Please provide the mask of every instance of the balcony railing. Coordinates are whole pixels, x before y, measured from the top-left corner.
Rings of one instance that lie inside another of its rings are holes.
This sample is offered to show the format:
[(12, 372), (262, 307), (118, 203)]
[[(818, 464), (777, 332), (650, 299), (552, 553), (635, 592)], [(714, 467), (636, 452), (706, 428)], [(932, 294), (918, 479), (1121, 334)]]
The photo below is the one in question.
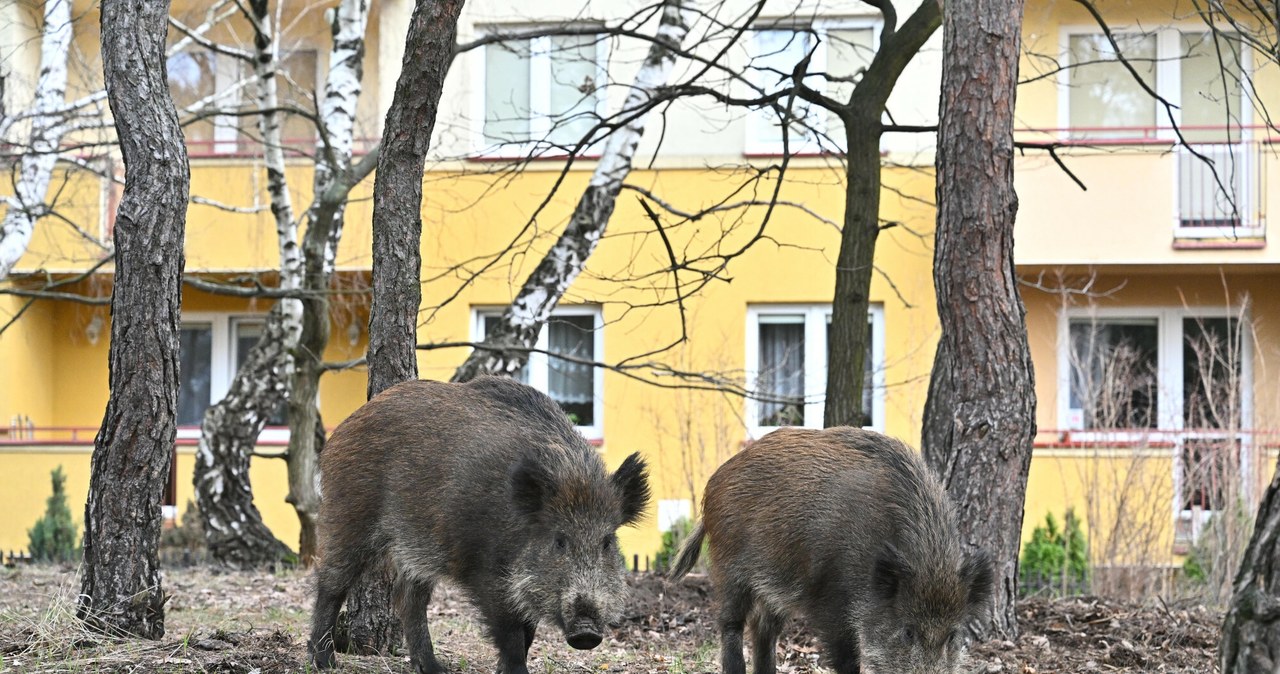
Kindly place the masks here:
[(1266, 176), (1269, 157), (1275, 155), (1276, 147), (1269, 143), (1250, 141), (1230, 143), (1194, 143), (1178, 149), (1176, 236), (1193, 238), (1210, 237), (1257, 237), (1263, 232), (1266, 197)]

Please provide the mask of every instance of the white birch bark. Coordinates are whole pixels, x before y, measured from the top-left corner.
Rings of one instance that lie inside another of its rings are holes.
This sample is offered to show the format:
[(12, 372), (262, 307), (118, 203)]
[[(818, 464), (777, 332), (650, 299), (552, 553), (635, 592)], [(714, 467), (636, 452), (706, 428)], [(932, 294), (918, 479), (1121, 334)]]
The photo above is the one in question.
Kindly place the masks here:
[[(363, 59), (369, 8), (368, 0), (342, 0), (331, 15), (332, 44), (324, 90), (320, 96), (318, 115), (321, 122), (321, 136), (316, 149), (317, 160), (313, 186), (314, 199), (308, 210), (308, 228), (303, 244), (304, 267), (303, 288), (316, 291), (327, 291), (335, 266), (336, 250), (342, 234), (346, 196), (351, 186), (362, 176), (350, 175), (357, 107), (362, 88)], [(316, 519), (319, 511), (318, 458), (325, 437), (317, 399), (319, 379), (323, 371), (321, 358), (329, 339), (329, 310), (327, 298), (319, 292), (303, 300), (302, 331), (290, 397), (288, 470), (289, 492), (287, 501), (295, 507), (300, 523), (299, 554), (304, 564), (309, 564), (315, 551)]]
[(675, 51), (687, 36), (691, 19), (690, 0), (669, 0), (665, 3), (655, 40), (636, 75), (620, 114), (631, 118), (608, 138), (596, 168), (563, 233), (527, 279), (495, 327), (486, 336), (486, 344), (520, 347), (509, 351), (476, 349), (454, 374), (453, 381), (466, 381), (482, 374), (514, 375), (523, 367), (542, 327), (566, 291), (580, 273), (607, 227), (624, 180), (629, 174), (636, 149), (642, 137), (649, 114), (636, 114), (668, 80), (676, 59)]
[[(302, 301), (295, 298), (280, 299), (268, 314), (263, 333), (236, 374), (227, 396), (206, 411), (196, 457), (195, 490), (211, 555), (220, 562), (237, 567), (264, 566), (281, 560), (289, 551), (267, 528), (253, 503), (248, 471), (250, 459), (269, 412), (288, 400), (289, 384), (294, 371), (294, 355), (302, 329)], [(260, 131), (271, 208), (276, 224), (280, 263), (280, 288), (296, 291), (302, 285), (302, 260), (286, 177), (277, 81), (278, 47), (267, 0), (249, 0), (250, 18), (254, 25), (254, 66)]]
[(47, 0), (44, 4), (44, 22), (41, 41), (41, 67), (30, 112), (30, 133), (26, 151), (21, 159), (13, 197), (6, 199), (8, 210), (0, 226), (0, 281), (4, 280), (29, 246), (36, 222), (45, 210), (45, 199), (57, 160), (59, 147), (65, 130), (64, 119), (60, 111), (64, 107), (68, 75), (68, 58), (72, 33), (70, 0)]

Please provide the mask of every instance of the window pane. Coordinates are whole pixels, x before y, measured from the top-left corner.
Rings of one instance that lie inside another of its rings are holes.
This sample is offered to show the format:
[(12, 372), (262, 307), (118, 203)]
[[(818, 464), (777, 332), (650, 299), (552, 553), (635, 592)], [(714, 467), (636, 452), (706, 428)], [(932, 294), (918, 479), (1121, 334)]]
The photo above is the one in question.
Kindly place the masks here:
[(585, 136), (596, 123), (597, 98), (600, 92), (599, 88), (597, 64), (597, 36), (561, 36), (549, 38), (550, 50), (550, 111), (552, 127), (549, 138), (553, 143), (571, 148)]
[[(1072, 35), (1069, 40), (1070, 62), (1073, 66), (1069, 72), (1069, 124), (1074, 129), (1081, 129), (1074, 136), (1105, 137), (1129, 137), (1141, 135), (1141, 130), (1156, 126), (1156, 102), (1136, 81), (1120, 60), (1106, 37), (1100, 35)], [(1152, 35), (1116, 33), (1114, 37), (1126, 59), (1153, 90), (1156, 85), (1156, 37)], [(1128, 129), (1109, 132), (1101, 130), (1110, 127), (1128, 127)]]
[(1188, 142), (1218, 143), (1239, 141), (1241, 101), (1241, 55), (1239, 40), (1220, 35), (1216, 39), (1213, 33), (1184, 33), (1181, 37), (1181, 111), (1183, 132)]
[[(483, 333), (479, 336), (482, 341), (487, 339), (492, 330), (500, 321), (500, 316), (494, 315), (487, 315), (483, 317)], [(525, 384), (529, 384), (529, 371), (528, 358), (526, 354), (525, 363), (514, 378), (518, 381)]]
[(180, 374), (177, 422), (179, 426), (197, 426), (201, 424), (204, 413), (210, 403), (211, 393), (211, 377), (212, 330), (210, 325), (182, 326), (180, 333)]
[(804, 316), (774, 316), (762, 317), (759, 326), (758, 394), (767, 399), (759, 402), (759, 426), (798, 426), (804, 424), (804, 377), (805, 333)]
[[(167, 74), (169, 87), (180, 118), (185, 119), (190, 115), (183, 110), (215, 93), (216, 79), (213, 55), (205, 52), (177, 52), (167, 59)], [(197, 153), (211, 151), (214, 134), (214, 125), (212, 119), (205, 119), (184, 125), (184, 135), (191, 150)]]
[[(554, 356), (548, 356), (548, 393), (578, 426), (590, 426), (595, 424), (594, 368), (590, 364), (565, 360)], [(588, 361), (595, 361), (594, 342), (594, 317), (589, 315), (574, 316), (555, 316), (548, 323), (548, 350), (552, 353), (562, 354)]]
[(1182, 510), (1223, 510), (1241, 479), (1239, 460), (1240, 444), (1236, 437), (1224, 438), (1188, 438), (1184, 443), (1181, 455), (1182, 468), (1181, 505)]
[[(874, 34), (871, 28), (829, 30), (826, 35), (827, 59), (826, 73), (832, 78), (849, 81), (827, 81), (825, 85), (829, 96), (840, 102), (846, 102), (862, 72), (874, 56)], [(843, 126), (837, 115), (828, 112), (828, 133), (837, 133)]]
[[(263, 323), (243, 321), (235, 323), (235, 358), (234, 362), (236, 373), (242, 367), (250, 351), (262, 336), (264, 329)], [(265, 423), (269, 426), (287, 426), (287, 401), (283, 401), (271, 414)]]
[(1077, 322), (1070, 323), (1070, 407), (1084, 411), (1084, 427), (1102, 429), (1131, 428), (1154, 428), (1157, 422), (1158, 352), (1158, 322), (1154, 319), (1137, 321)]
[(530, 40), (514, 40), (504, 43), (485, 46), (485, 108), (484, 129), (485, 143), (493, 145), (510, 142), (523, 142), (529, 140), (530, 130), (531, 87), (530, 82)]
[[(768, 94), (791, 85), (791, 76), (797, 64), (809, 53), (811, 38), (810, 34), (789, 30), (762, 30), (756, 32), (754, 42), (755, 52), (752, 64), (756, 83)], [(756, 140), (762, 143), (779, 144), (784, 140), (779, 112), (771, 107), (765, 107), (755, 112), (758, 121), (755, 127)], [(794, 117), (790, 130), (789, 143), (799, 143), (812, 135), (803, 121), (809, 113), (808, 106), (797, 98), (792, 104), (791, 112)]]
[(1183, 411), (1185, 427), (1191, 429), (1236, 429), (1240, 428), (1242, 339), (1237, 319), (1219, 318), (1183, 318)]

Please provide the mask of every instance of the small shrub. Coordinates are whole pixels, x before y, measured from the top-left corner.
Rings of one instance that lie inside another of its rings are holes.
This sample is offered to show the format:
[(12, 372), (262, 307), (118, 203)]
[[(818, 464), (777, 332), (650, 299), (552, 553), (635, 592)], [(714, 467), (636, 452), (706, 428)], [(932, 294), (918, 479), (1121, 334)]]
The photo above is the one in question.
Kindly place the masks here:
[(36, 561), (67, 561), (78, 558), (80, 553), (80, 546), (77, 540), (77, 533), (67, 501), (65, 489), (65, 478), (60, 465), (51, 472), (52, 494), (47, 500), (45, 513), (28, 532), (29, 542), (28, 548), (30, 556)]
[(1019, 571), (1022, 585), (1034, 591), (1044, 588), (1065, 591), (1067, 586), (1079, 586), (1086, 582), (1089, 572), (1087, 545), (1078, 520), (1073, 509), (1067, 509), (1062, 528), (1051, 512), (1046, 515), (1045, 524), (1034, 529), (1030, 540), (1023, 545)]
[(654, 571), (662, 572), (671, 568), (674, 564), (678, 555), (680, 548), (692, 529), (692, 524), (687, 518), (681, 517), (673, 523), (671, 528), (662, 534), (661, 548), (656, 554), (654, 562)]

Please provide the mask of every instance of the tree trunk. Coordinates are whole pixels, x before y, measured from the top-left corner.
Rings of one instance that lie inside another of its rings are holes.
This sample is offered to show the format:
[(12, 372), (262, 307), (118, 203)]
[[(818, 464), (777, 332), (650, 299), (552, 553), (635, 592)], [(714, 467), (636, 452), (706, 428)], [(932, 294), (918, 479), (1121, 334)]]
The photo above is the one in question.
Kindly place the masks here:
[(870, 336), (868, 330), (869, 297), (877, 239), (880, 231), (879, 208), (881, 185), (880, 139), (882, 134), (880, 120), (888, 100), (902, 72), (941, 23), (941, 11), (937, 2), (924, 1), (898, 30), (889, 16), (882, 32), (880, 48), (852, 92), (848, 106), (841, 116), (846, 131), (846, 196), (840, 248), (838, 254), (828, 350), (828, 374), (824, 410), (824, 426), (862, 426), (867, 424), (862, 407), (865, 372), (865, 355)]
[(83, 574), (77, 614), (93, 628), (113, 634), (129, 634), (155, 639), (164, 636), (164, 613), (157, 554), (162, 517), (160, 505), (175, 441), (179, 364), (180, 294), (184, 261), (183, 242), (190, 175), (186, 151), (164, 69), (169, 2), (103, 1), (101, 9), (101, 41), (105, 82), (126, 169), (125, 187), (114, 228), (116, 267), (113, 289), (109, 376), (110, 396), (95, 446), (85, 518)]
[[(71, 0), (47, 0), (44, 4), (44, 20), (41, 43), (41, 67), (31, 108), (30, 138), (20, 160), (14, 183), (14, 196), (8, 199), (8, 210), (0, 226), (0, 281), (4, 280), (28, 247), (36, 220), (44, 213), (46, 196), (58, 155), (58, 150), (65, 127), (63, 118), (68, 75), (68, 57), (72, 35)], [(0, 80), (0, 98), (3, 94), (3, 80)]]
[[(368, 372), (368, 394), (370, 398), (398, 383), (417, 378), (416, 332), (421, 293), (420, 280), (421, 254), (420, 250), (423, 171), (443, 87), (455, 45), (457, 22), (464, 0), (417, 0), (410, 22), (400, 77), (386, 119), (373, 196), (373, 294), (369, 327)], [(380, 564), (377, 571), (371, 571), (351, 590), (347, 600), (349, 648), (362, 652), (390, 652), (400, 641), (400, 624), (392, 611), (390, 569)]]
[(195, 494), (206, 542), (211, 556), (219, 563), (241, 569), (264, 567), (278, 563), (294, 555), (288, 546), (276, 538), (264, 522), (253, 501), (249, 472), (251, 457), (270, 410), (276, 409), (289, 398), (286, 383), (293, 364), (287, 350), (290, 346), (281, 304), (277, 303), (268, 315), (262, 336), (246, 357), (225, 397), (207, 410), (203, 419), (194, 475)]
[[(279, 299), (269, 314), (262, 337), (256, 342), (237, 371), (226, 398), (207, 410), (203, 419), (194, 484), (210, 554), (219, 562), (239, 569), (274, 564), (293, 554), (264, 524), (253, 500), (249, 474), (250, 457), (269, 414), (290, 397), (288, 387), (294, 368), (294, 355), (302, 328), (302, 303), (296, 298)], [(257, 81), (258, 125), (262, 141), (271, 208), (276, 224), (282, 289), (290, 290), (302, 287), (302, 264), (297, 238), (298, 232), (286, 179), (278, 98), (276, 42), (267, 0), (251, 0), (246, 14), (255, 31), (255, 74)]]
[(309, 567), (316, 552), (316, 529), (321, 497), (318, 486), (318, 458), (323, 446), (325, 433), (318, 406), (319, 379), (323, 372), (323, 355), (329, 340), (330, 322), (327, 292), (334, 271), (337, 247), (342, 236), (347, 196), (351, 187), (367, 176), (374, 163), (365, 161), (354, 173), (351, 166), (357, 105), (362, 88), (364, 47), (369, 5), (367, 0), (342, 0), (337, 6), (331, 24), (332, 42), (325, 88), (318, 107), (322, 135), (317, 145), (312, 204), (308, 211), (309, 225), (303, 240), (303, 288), (314, 292), (303, 299), (302, 328), (296, 355), (290, 396), (288, 468), (289, 493), (286, 500), (294, 507), (300, 523), (299, 557), (302, 564)]
[(1260, 504), (1253, 534), (1242, 560), (1224, 622), (1219, 652), (1220, 674), (1249, 674), (1280, 671), (1280, 463), (1278, 461), (1275, 474)]
[(610, 135), (594, 172), (563, 233), (530, 275), (495, 327), (485, 335), (485, 343), (520, 347), (512, 350), (475, 349), (454, 374), (453, 381), (467, 381), (482, 374), (514, 375), (524, 366), (542, 328), (569, 287), (581, 272), (607, 227), (624, 181), (631, 171), (634, 154), (643, 135), (649, 113), (641, 113), (657, 90), (667, 84), (679, 48), (689, 29), (690, 19), (684, 6), (687, 0), (666, 0), (654, 43), (637, 73), (627, 98), (618, 116), (628, 121)]
[(1013, 256), (1017, 200), (1013, 185), (1013, 120), (1023, 4), (1020, 0), (948, 0), (944, 8), (944, 58), (937, 173), (938, 213), (934, 268), (941, 336), (925, 409), (923, 450), (927, 461), (942, 479), (957, 506), (960, 540), (967, 549), (987, 548), (996, 564), (993, 620), (972, 630), (982, 638), (993, 632), (1010, 638), (1016, 635), (1017, 566), (1025, 491), (1035, 429), (1035, 397), (1033, 369), (1027, 339), (1024, 307), (1019, 294)]

